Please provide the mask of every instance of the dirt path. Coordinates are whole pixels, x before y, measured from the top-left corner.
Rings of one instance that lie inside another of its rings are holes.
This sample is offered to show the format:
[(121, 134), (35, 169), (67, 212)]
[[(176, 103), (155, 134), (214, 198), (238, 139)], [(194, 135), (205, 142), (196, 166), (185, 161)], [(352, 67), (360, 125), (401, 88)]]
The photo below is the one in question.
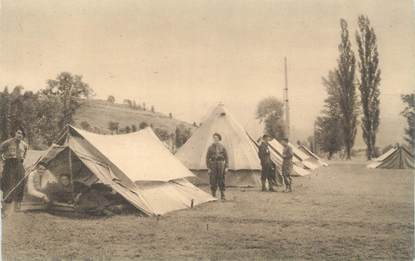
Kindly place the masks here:
[(414, 175), (409, 171), (367, 170), (362, 163), (332, 163), (330, 167), (321, 169), (310, 177), (294, 179), (294, 193), (262, 193), (255, 189), (242, 189), (234, 188), (227, 191), (228, 201), (210, 203), (188, 210), (175, 212), (160, 218), (142, 218), (132, 215), (115, 217), (107, 219), (74, 219), (50, 215), (45, 213), (16, 213), (3, 222), (3, 260), (43, 260), (55, 257), (98, 260), (154, 259), (179, 260), (207, 259), (214, 260), (255, 260), (309, 260), (412, 260), (414, 227), (413, 215), (414, 211)]

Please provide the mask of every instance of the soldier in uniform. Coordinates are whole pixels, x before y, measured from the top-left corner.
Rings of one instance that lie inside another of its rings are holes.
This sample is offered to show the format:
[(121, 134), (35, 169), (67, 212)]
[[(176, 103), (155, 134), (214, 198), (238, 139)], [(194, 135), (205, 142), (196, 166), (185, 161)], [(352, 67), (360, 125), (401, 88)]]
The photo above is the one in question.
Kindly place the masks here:
[(8, 204), (14, 201), (14, 211), (20, 211), (20, 205), (22, 201), (25, 184), (24, 179), (24, 175), (25, 171), (23, 166), (23, 162), (25, 158), (28, 149), (28, 145), (23, 141), (25, 134), (23, 128), (18, 128), (15, 133), (15, 137), (9, 139), (0, 144), (0, 156), (4, 161), (4, 165), (2, 177), (1, 182), (1, 187), (3, 194), (3, 200)]
[(292, 184), (291, 174), (293, 166), (292, 160), (293, 156), (293, 152), (291, 147), (289, 146), (288, 142), (288, 138), (283, 138), (282, 140), (282, 144), (284, 147), (283, 154), (282, 173), (284, 182), (286, 187), (285, 191), (288, 192), (292, 192), (291, 184)]
[(261, 175), (262, 191), (266, 191), (266, 181), (268, 181), (268, 187), (269, 191), (274, 191), (273, 186), (273, 184), (276, 184), (275, 175), (275, 171), (276, 167), (273, 161), (271, 160), (269, 147), (268, 142), (272, 139), (270, 135), (266, 134), (262, 136), (262, 142), (260, 146), (259, 147), (258, 155), (260, 159), (262, 168)]
[(214, 142), (208, 149), (206, 157), (206, 163), (210, 179), (210, 183), (212, 196), (216, 197), (216, 193), (218, 186), (221, 194), (221, 199), (224, 200), (225, 198), (224, 190), (225, 192), (225, 173), (227, 172), (228, 164), (228, 157), (227, 152), (225, 148), (221, 142), (222, 138), (220, 134), (214, 132), (213, 137)]

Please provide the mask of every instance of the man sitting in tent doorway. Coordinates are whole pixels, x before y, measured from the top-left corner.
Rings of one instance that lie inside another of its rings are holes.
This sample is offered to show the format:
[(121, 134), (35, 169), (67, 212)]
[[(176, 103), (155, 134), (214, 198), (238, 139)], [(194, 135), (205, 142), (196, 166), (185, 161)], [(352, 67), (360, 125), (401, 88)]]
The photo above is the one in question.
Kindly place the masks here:
[(45, 162), (40, 162), (35, 170), (29, 174), (28, 181), (28, 193), (29, 195), (42, 200), (46, 204), (48, 204), (48, 209), (73, 210), (79, 213), (97, 216), (110, 216), (121, 213), (123, 210), (127, 209), (129, 205), (125, 200), (109, 187), (103, 184), (94, 184), (90, 186), (78, 181), (71, 182), (69, 174), (64, 173), (59, 176), (58, 182), (49, 182), (46, 184), (41, 180), (46, 178), (47, 166)]
[(268, 190), (270, 191), (274, 191), (273, 186), (276, 182), (276, 174), (275, 176), (276, 167), (273, 161), (271, 160), (269, 146), (268, 142), (272, 140), (271, 136), (267, 134), (264, 134), (262, 138), (262, 142), (260, 146), (259, 145), (258, 155), (260, 159), (262, 168), (261, 175), (262, 191), (266, 191), (266, 181), (268, 181)]
[(225, 175), (227, 171), (228, 165), (228, 156), (227, 152), (225, 148), (221, 143), (222, 138), (219, 133), (214, 133), (213, 138), (214, 142), (208, 149), (206, 157), (206, 164), (208, 168), (208, 171), (210, 179), (211, 192), (213, 197), (216, 197), (216, 193), (218, 186), (221, 194), (221, 199), (225, 201), (225, 193), (224, 195), (225, 187)]

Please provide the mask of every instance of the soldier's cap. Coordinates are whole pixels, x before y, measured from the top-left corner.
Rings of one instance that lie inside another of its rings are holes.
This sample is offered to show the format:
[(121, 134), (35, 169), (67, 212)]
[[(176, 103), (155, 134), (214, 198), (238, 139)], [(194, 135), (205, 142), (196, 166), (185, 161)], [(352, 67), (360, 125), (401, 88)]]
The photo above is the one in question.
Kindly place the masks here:
[(268, 138), (272, 138), (272, 136), (268, 134), (264, 134), (262, 137), (263, 139)]
[(221, 135), (219, 133), (215, 133), (211, 136), (215, 137), (216, 136), (221, 142), (222, 138)]

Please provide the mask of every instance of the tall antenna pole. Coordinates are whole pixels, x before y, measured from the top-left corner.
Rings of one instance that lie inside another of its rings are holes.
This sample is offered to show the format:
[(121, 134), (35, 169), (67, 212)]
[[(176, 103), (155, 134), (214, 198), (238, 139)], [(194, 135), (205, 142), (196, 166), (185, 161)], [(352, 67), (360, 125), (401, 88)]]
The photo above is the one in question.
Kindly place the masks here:
[(286, 131), (286, 135), (288, 139), (290, 135), (290, 125), (289, 108), (288, 89), (288, 85), (287, 66), (287, 59), (288, 58), (284, 57), (284, 62), (285, 80), (284, 96), (285, 114)]

